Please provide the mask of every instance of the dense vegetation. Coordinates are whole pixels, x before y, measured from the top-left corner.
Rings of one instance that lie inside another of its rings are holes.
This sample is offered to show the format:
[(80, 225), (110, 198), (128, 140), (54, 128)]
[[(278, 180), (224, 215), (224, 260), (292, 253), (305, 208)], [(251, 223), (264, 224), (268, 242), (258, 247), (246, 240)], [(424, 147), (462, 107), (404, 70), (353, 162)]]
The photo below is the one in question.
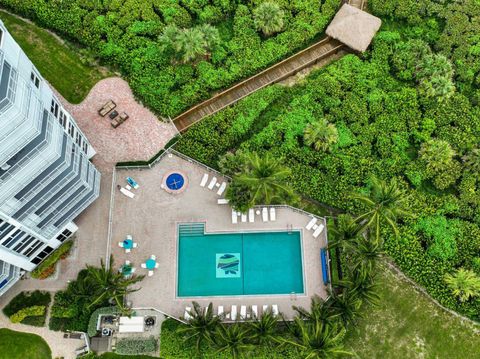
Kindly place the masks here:
[(52, 359), (51, 351), (47, 343), (39, 335), (18, 332), (7, 329), (0, 329), (0, 359), (23, 359), (27, 358), (32, 359)]
[(9, 317), (12, 322), (36, 326), (45, 326), (46, 313), (47, 309), (50, 304), (51, 298), (50, 293), (36, 290), (32, 292), (21, 292), (10, 301), (3, 309), (4, 314)]
[(119, 311), (124, 314), (130, 314), (130, 309), (125, 307), (124, 300), (126, 295), (139, 289), (130, 287), (142, 280), (143, 276), (134, 275), (126, 277), (119, 273), (111, 256), (109, 269), (102, 260), (100, 267), (88, 266), (79, 272), (76, 280), (70, 282), (65, 290), (57, 292), (55, 295), (51, 311), (51, 316), (49, 326), (51, 330), (62, 331), (68, 330), (72, 331), (93, 332), (92, 324), (89, 331), (89, 322), (92, 315), (98, 308), (103, 308), (103, 311), (107, 312), (106, 307), (117, 306), (111, 310), (115, 312)]
[[(276, 62), (306, 45), (324, 30), (339, 5), (338, 0), (275, 1), (281, 9), (270, 8), (264, 9), (255, 2), (227, 0), (146, 0), (142, 1), (132, 0), (85, 1), (81, 0), (64, 1), (46, 0), (1, 0), (0, 5), (5, 7), (86, 46), (97, 54), (105, 62), (120, 69), (129, 81), (134, 92), (146, 104), (158, 113), (171, 116), (208, 97), (211, 92), (223, 88)], [(172, 47), (172, 39), (177, 41)]]
[[(397, 1), (370, 1), (373, 12), (387, 19), (384, 29), (377, 34), (371, 49), (362, 59), (352, 54), (313, 74), (302, 83), (292, 88), (269, 87), (192, 127), (177, 143), (176, 149), (213, 167), (229, 172), (229, 162), (224, 155), (230, 152), (240, 159), (243, 153), (255, 152), (281, 158), (291, 171), (288, 181), (298, 193), (350, 213), (361, 213), (366, 207), (351, 197), (352, 192), (368, 192), (373, 178), (394, 179), (406, 192), (406, 211), (411, 214), (400, 221), (398, 238), (388, 226), (382, 232), (386, 251), (406, 273), (427, 289), (429, 293), (443, 304), (475, 319), (480, 319), (480, 221), (479, 144), (480, 138), (479, 77), (480, 63), (478, 46), (478, 25), (467, 18), (480, 15), (480, 3), (464, 0), (442, 5), (432, 1), (408, 2), (400, 6)], [(308, 128), (319, 121), (323, 127), (314, 131)], [(472, 294), (466, 297), (458, 285)], [(324, 148), (315, 143), (327, 143)], [(448, 275), (455, 277), (453, 285)]]
[(94, 58), (89, 51), (85, 49), (81, 49), (68, 43), (63, 42), (52, 34), (45, 30), (5, 12), (0, 10), (0, 18), (16, 41), (39, 70), (43, 77), (59, 91), (65, 99), (71, 103), (78, 103), (82, 101), (96, 82), (110, 74), (107, 69), (97, 67)]

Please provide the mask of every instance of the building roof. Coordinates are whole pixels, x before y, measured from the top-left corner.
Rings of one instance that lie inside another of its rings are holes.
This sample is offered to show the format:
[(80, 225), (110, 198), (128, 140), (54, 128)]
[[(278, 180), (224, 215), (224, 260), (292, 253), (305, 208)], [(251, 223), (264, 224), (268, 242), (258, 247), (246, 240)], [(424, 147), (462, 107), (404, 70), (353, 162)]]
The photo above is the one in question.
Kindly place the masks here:
[(378, 18), (366, 12), (345, 3), (338, 12), (326, 30), (326, 34), (331, 37), (340, 41), (352, 49), (363, 53), (368, 47), (381, 25), (381, 20)]

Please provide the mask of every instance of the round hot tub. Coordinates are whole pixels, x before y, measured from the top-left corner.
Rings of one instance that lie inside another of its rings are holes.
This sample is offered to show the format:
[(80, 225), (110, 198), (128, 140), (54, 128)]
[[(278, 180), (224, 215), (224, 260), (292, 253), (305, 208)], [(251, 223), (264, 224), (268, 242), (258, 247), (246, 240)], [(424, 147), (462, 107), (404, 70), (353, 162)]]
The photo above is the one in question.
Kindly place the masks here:
[(168, 192), (177, 194), (183, 192), (186, 188), (188, 184), (187, 178), (185, 174), (179, 171), (173, 171), (166, 174), (163, 179), (162, 184), (162, 188)]

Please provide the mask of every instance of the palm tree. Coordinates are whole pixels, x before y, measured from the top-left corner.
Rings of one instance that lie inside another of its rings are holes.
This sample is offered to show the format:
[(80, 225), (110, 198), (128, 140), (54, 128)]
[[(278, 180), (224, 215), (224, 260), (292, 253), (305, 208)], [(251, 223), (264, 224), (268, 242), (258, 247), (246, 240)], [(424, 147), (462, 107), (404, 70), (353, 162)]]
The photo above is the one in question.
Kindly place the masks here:
[(228, 351), (231, 355), (233, 359), (239, 358), (243, 352), (251, 351), (255, 346), (249, 342), (251, 338), (249, 333), (245, 326), (236, 323), (231, 325), (225, 325), (221, 324), (217, 329), (215, 338), (215, 342), (218, 348), (217, 353)]
[(333, 225), (329, 226), (328, 230), (330, 235), (328, 245), (330, 249), (340, 247), (344, 247), (358, 236), (361, 228), (354, 218), (348, 214), (342, 214), (337, 217)]
[(376, 305), (380, 299), (379, 290), (379, 284), (373, 279), (375, 278), (373, 274), (367, 274), (363, 269), (359, 268), (359, 269), (351, 271), (347, 276), (348, 279), (342, 281), (338, 283), (341, 287), (346, 288), (351, 291), (364, 303), (371, 305)]
[(314, 322), (331, 323), (339, 315), (333, 312), (331, 305), (332, 305), (332, 301), (330, 297), (325, 301), (317, 295), (311, 297), (310, 311), (302, 307), (295, 306), (291, 307), (297, 312), (300, 319), (309, 321)]
[(330, 124), (326, 119), (320, 119), (319, 121), (312, 123), (308, 124), (305, 129), (304, 134), (304, 139), (306, 144), (314, 147), (318, 151), (327, 151), (331, 150), (333, 145), (337, 142), (339, 137), (337, 129), (334, 124)]
[(473, 297), (476, 297), (480, 295), (480, 279), (473, 270), (468, 270), (460, 268), (453, 274), (446, 274), (444, 279), (448, 286), (452, 291), (454, 295), (458, 296), (461, 302), (466, 301)]
[(455, 152), (447, 141), (436, 139), (431, 139), (421, 145), (419, 152), (419, 158), (426, 166), (428, 171), (435, 173), (443, 170), (449, 165), (450, 165), (455, 154)]
[(244, 165), (244, 172), (234, 177), (233, 181), (239, 185), (249, 189), (251, 193), (251, 205), (262, 204), (266, 204), (283, 203), (294, 197), (293, 192), (290, 187), (285, 184), (286, 180), (291, 173), (290, 169), (284, 166), (282, 158), (274, 158), (269, 152), (261, 158), (256, 152), (245, 155), (246, 161)]
[(362, 317), (359, 311), (362, 303), (356, 292), (348, 288), (343, 288), (340, 292), (330, 291), (329, 295), (331, 296), (331, 309), (338, 317), (344, 326), (347, 327), (349, 323), (354, 323), (358, 317)]
[(123, 303), (124, 297), (128, 294), (139, 290), (141, 288), (134, 289), (128, 288), (132, 285), (142, 280), (144, 276), (140, 276), (134, 275), (128, 278), (114, 269), (114, 264), (113, 255), (110, 258), (110, 264), (107, 269), (102, 259), (101, 262), (100, 268), (87, 265), (87, 274), (85, 280), (90, 281), (94, 289), (91, 303), (86, 307), (89, 308), (105, 301), (106, 300), (113, 300), (122, 311), (126, 309)]
[(465, 166), (471, 173), (476, 174), (480, 173), (480, 149), (478, 148), (473, 148), (471, 151), (463, 156), (462, 159), (465, 165)]
[(285, 338), (281, 340), (286, 344), (294, 345), (302, 350), (305, 354), (304, 359), (328, 359), (346, 355), (350, 355), (352, 354), (344, 349), (342, 341), (345, 334), (345, 329), (338, 325), (338, 323), (328, 324), (319, 321), (311, 322), (307, 322), (297, 317), (295, 319), (295, 323), (298, 328), (298, 337), (291, 339)]
[(176, 40), (175, 47), (178, 53), (180, 53), (181, 59), (185, 63), (195, 60), (199, 56), (203, 56), (207, 54), (207, 43), (204, 35), (200, 29), (196, 28), (190, 29), (185, 29), (180, 32)]
[(407, 198), (404, 190), (400, 189), (395, 179), (392, 179), (388, 184), (385, 181), (374, 178), (371, 181), (371, 189), (369, 195), (358, 194), (354, 194), (353, 198), (358, 200), (366, 207), (366, 211), (362, 214), (358, 216), (355, 220), (362, 225), (362, 229), (373, 226), (375, 229), (375, 237), (378, 242), (380, 239), (380, 228), (382, 220), (387, 223), (398, 237), (398, 231), (396, 222), (398, 218), (409, 215), (409, 213), (405, 208), (405, 203)]
[(269, 36), (273, 34), (282, 30), (284, 25), (284, 13), (278, 4), (270, 2), (264, 2), (257, 7), (253, 12), (254, 19), (254, 23), (256, 28), (264, 33), (264, 35)]
[(254, 320), (249, 323), (249, 328), (252, 341), (260, 345), (270, 345), (276, 342), (278, 342), (279, 338), (278, 325), (279, 324), (278, 317), (274, 315), (271, 311), (265, 313), (259, 318), (254, 318)]
[(179, 327), (178, 332), (185, 334), (185, 340), (195, 339), (197, 353), (200, 351), (201, 344), (205, 341), (212, 342), (217, 328), (220, 325), (223, 318), (222, 316), (215, 316), (213, 312), (213, 306), (211, 302), (206, 308), (201, 307), (197, 302), (192, 302), (193, 306), (193, 310), (189, 313), (191, 317), (188, 321), (188, 326)]
[(383, 255), (382, 245), (380, 241), (374, 241), (370, 240), (364, 236), (358, 236), (355, 240), (347, 243), (345, 247), (346, 253), (349, 255), (352, 268), (352, 270), (364, 273), (364, 275), (369, 275), (374, 272), (374, 270), (378, 261)]

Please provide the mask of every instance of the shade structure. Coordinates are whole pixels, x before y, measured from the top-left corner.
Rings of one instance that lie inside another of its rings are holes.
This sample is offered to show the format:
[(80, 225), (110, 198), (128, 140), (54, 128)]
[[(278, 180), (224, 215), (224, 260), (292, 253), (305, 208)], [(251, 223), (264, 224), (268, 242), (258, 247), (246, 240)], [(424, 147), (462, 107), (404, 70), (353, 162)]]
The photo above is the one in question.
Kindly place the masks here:
[(337, 13), (328, 27), (325, 34), (343, 43), (355, 51), (362, 52), (366, 51), (376, 33), (379, 29), (381, 25), (381, 20), (378, 18), (368, 13), (350, 5), (344, 4)]

